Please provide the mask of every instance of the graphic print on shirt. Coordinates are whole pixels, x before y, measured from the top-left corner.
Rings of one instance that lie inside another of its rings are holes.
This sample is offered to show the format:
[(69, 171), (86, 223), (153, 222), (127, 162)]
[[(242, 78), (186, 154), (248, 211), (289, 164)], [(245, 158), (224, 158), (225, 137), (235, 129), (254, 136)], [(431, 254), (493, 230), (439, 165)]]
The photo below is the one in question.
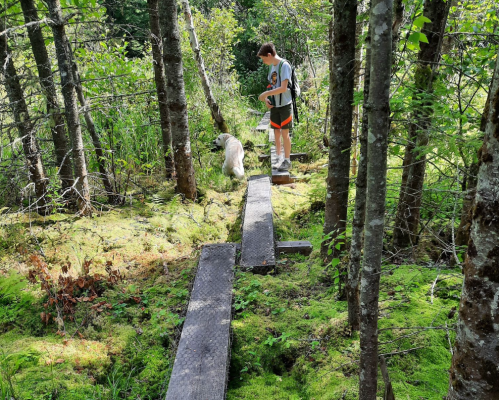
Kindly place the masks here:
[(272, 86), (275, 88), (277, 84), (277, 71), (273, 71), (271, 77)]

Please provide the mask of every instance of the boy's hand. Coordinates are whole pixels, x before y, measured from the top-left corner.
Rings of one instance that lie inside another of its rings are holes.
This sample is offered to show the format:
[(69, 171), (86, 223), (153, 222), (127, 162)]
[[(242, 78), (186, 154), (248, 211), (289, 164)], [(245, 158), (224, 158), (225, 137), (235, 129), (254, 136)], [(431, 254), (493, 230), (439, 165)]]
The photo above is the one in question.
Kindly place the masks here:
[(270, 100), (271, 99), (266, 98), (265, 100), (265, 104), (268, 109), (270, 109), (274, 107), (271, 103)]
[(264, 92), (257, 98), (261, 101), (267, 102), (266, 101), (267, 96), (266, 92)]

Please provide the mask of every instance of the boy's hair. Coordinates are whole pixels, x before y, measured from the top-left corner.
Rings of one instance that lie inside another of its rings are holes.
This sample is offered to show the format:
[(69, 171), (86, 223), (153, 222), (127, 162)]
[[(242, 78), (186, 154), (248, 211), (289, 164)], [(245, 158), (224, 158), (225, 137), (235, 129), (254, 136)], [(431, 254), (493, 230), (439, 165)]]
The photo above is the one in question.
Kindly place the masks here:
[(268, 56), (269, 53), (273, 56), (277, 55), (276, 54), (276, 50), (274, 44), (270, 42), (263, 44), (257, 54), (257, 56)]

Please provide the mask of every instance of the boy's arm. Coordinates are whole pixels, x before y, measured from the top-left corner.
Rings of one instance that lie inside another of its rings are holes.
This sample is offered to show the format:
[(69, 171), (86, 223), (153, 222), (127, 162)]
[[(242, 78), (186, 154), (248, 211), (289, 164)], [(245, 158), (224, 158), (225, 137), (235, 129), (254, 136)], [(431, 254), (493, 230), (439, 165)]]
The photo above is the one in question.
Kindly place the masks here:
[(281, 82), (281, 86), (278, 88), (268, 91), (263, 92), (259, 97), (258, 99), (261, 101), (265, 101), (265, 99), (269, 96), (280, 94), (286, 92), (286, 91), (288, 87), (288, 79), (286, 79)]

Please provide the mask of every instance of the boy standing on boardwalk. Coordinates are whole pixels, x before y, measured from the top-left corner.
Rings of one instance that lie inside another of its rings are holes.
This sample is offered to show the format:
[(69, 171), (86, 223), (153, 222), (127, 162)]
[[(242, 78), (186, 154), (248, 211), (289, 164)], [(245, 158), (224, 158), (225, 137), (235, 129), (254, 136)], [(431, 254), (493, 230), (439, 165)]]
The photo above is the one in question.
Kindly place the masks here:
[[(288, 171), (291, 167), (290, 155), (291, 149), (291, 142), (289, 134), (292, 130), (293, 126), (292, 96), (288, 84), (291, 80), (291, 76), (292, 70), (290, 64), (285, 60), (278, 56), (273, 43), (266, 43), (261, 46), (257, 56), (261, 58), (264, 64), (271, 66), (268, 77), (270, 83), (267, 87), (268, 90), (263, 93), (259, 96), (259, 100), (265, 102), (266, 106), (270, 109), (270, 118), (271, 126), (274, 127), (277, 162), (271, 166), (280, 171)], [(283, 139), (284, 157), (281, 153), (281, 134)]]

